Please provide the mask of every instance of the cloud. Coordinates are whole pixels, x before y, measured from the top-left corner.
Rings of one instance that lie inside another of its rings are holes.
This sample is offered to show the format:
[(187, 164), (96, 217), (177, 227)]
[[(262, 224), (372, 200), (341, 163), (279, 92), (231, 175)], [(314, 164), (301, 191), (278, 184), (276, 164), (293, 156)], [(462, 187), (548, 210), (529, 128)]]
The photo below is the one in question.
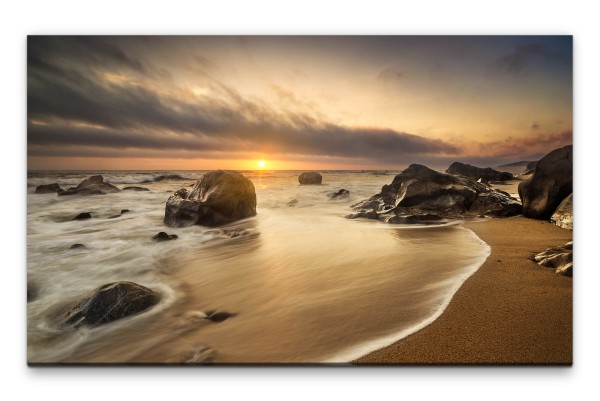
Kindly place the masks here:
[(392, 81), (401, 79), (404, 77), (404, 73), (401, 71), (388, 68), (386, 68), (380, 72), (377, 77), (378, 80), (385, 81)]
[(495, 60), (491, 66), (492, 71), (512, 75), (523, 75), (528, 73), (529, 71), (528, 67), (533, 63), (540, 61), (546, 62), (562, 60), (562, 56), (551, 50), (542, 43), (527, 43), (525, 44), (517, 45), (513, 51)]
[[(167, 150), (182, 150), (198, 152), (274, 152), (292, 154), (391, 160), (410, 154), (455, 154), (460, 151), (456, 146), (439, 140), (425, 138), (381, 127), (350, 127), (329, 122), (316, 112), (288, 110), (279, 111), (259, 100), (243, 98), (234, 88), (214, 79), (210, 81), (211, 97), (194, 97), (169, 85), (167, 90), (160, 86), (160, 77), (153, 68), (140, 58), (121, 50), (117, 45), (104, 43), (99, 39), (68, 38), (71, 48), (64, 42), (35, 37), (29, 39), (28, 92), (28, 144), (38, 146), (89, 147)], [(302, 102), (290, 91), (280, 86), (271, 87), (280, 98), (296, 104)]]

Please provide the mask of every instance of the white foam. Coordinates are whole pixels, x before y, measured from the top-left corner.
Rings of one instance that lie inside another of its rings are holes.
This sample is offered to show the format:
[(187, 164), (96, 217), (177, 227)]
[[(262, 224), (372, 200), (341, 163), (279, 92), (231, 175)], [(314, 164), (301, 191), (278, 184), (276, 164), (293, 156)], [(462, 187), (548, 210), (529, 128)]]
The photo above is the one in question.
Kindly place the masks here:
[(460, 227), (485, 246), (485, 250), (478, 260), (469, 265), (463, 274), (456, 276), (456, 281), (449, 289), (438, 309), (434, 313), (417, 324), (396, 333), (358, 344), (329, 357), (319, 362), (328, 363), (347, 363), (373, 352), (386, 347), (424, 328), (434, 322), (437, 318), (441, 316), (462, 284), (478, 270), (488, 258), (491, 252), (490, 246), (480, 239), (474, 232), (463, 227)]

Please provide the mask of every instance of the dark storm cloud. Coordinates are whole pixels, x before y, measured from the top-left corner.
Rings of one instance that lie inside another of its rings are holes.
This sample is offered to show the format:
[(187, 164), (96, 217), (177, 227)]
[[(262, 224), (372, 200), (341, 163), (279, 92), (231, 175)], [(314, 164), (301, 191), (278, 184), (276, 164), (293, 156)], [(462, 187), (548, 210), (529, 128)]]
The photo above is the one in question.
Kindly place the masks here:
[[(117, 39), (106, 41), (99, 38), (54, 38), (30, 37), (28, 44), (28, 143), (32, 145), (49, 145), (171, 150), (248, 152), (261, 151), (314, 155), (370, 158), (374, 160), (390, 160), (406, 154), (458, 153), (460, 149), (450, 144), (384, 128), (370, 127), (364, 128), (343, 126), (326, 121), (318, 113), (300, 112), (278, 112), (265, 103), (244, 98), (235, 89), (215, 80), (211, 82), (211, 97), (195, 97), (188, 94), (179, 96), (161, 92), (143, 82), (160, 82), (161, 74), (142, 59), (122, 49)], [(278, 95), (294, 99), (294, 94), (278, 87)], [(119, 77), (115, 82), (102, 75), (107, 73)], [(196, 57), (198, 63), (206, 65), (211, 61)]]

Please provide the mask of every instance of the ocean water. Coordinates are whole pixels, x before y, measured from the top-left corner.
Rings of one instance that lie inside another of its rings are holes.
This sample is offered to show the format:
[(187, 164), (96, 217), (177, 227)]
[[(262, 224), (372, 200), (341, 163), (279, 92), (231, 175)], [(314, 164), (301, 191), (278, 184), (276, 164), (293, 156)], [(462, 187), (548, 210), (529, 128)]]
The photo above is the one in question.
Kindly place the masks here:
[[(489, 247), (458, 222), (442, 226), (389, 225), (374, 221), (344, 219), (351, 205), (378, 192), (382, 185), (390, 183), (397, 172), (353, 171), (324, 171), (321, 186), (299, 186), (297, 171), (242, 172), (254, 183), (257, 195), (257, 216), (217, 229), (204, 227), (172, 228), (163, 226), (164, 204), (173, 191), (193, 185), (203, 171), (29, 171), (27, 185), (27, 287), (35, 296), (27, 305), (28, 362), (33, 363), (159, 363), (178, 364), (197, 360), (199, 355), (212, 355), (213, 363), (345, 363), (411, 334), (440, 315), (462, 283), (479, 268), (489, 253)], [(94, 328), (65, 329), (60, 323), (71, 306), (98, 286), (120, 280), (130, 280), (161, 292), (161, 302), (143, 313)], [(107, 181), (120, 188), (136, 185), (148, 188), (150, 192), (122, 192), (98, 196), (63, 196), (34, 193), (36, 185), (58, 182), (62, 188), (76, 185), (92, 174), (102, 174)], [(212, 322), (202, 318), (206, 312), (217, 310), (236, 314), (223, 322)], [(151, 238), (160, 231), (179, 235), (178, 240), (156, 243)], [(344, 187), (351, 192), (348, 198), (330, 200), (327, 195)], [(92, 212), (92, 220), (71, 221), (79, 212)], [(242, 229), (243, 235), (231, 238), (222, 229)], [(87, 248), (69, 249), (74, 243), (83, 243)], [(123, 208), (131, 211), (114, 219)]]

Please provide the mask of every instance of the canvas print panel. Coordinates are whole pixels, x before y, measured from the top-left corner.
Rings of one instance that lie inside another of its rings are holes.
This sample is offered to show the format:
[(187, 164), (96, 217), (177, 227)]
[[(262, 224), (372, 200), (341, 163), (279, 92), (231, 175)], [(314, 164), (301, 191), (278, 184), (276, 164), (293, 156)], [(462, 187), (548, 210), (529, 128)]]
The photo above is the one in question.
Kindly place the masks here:
[(27, 51), (27, 359), (29, 364), (571, 364), (572, 360), (572, 120), (572, 37), (564, 36), (30, 36)]

